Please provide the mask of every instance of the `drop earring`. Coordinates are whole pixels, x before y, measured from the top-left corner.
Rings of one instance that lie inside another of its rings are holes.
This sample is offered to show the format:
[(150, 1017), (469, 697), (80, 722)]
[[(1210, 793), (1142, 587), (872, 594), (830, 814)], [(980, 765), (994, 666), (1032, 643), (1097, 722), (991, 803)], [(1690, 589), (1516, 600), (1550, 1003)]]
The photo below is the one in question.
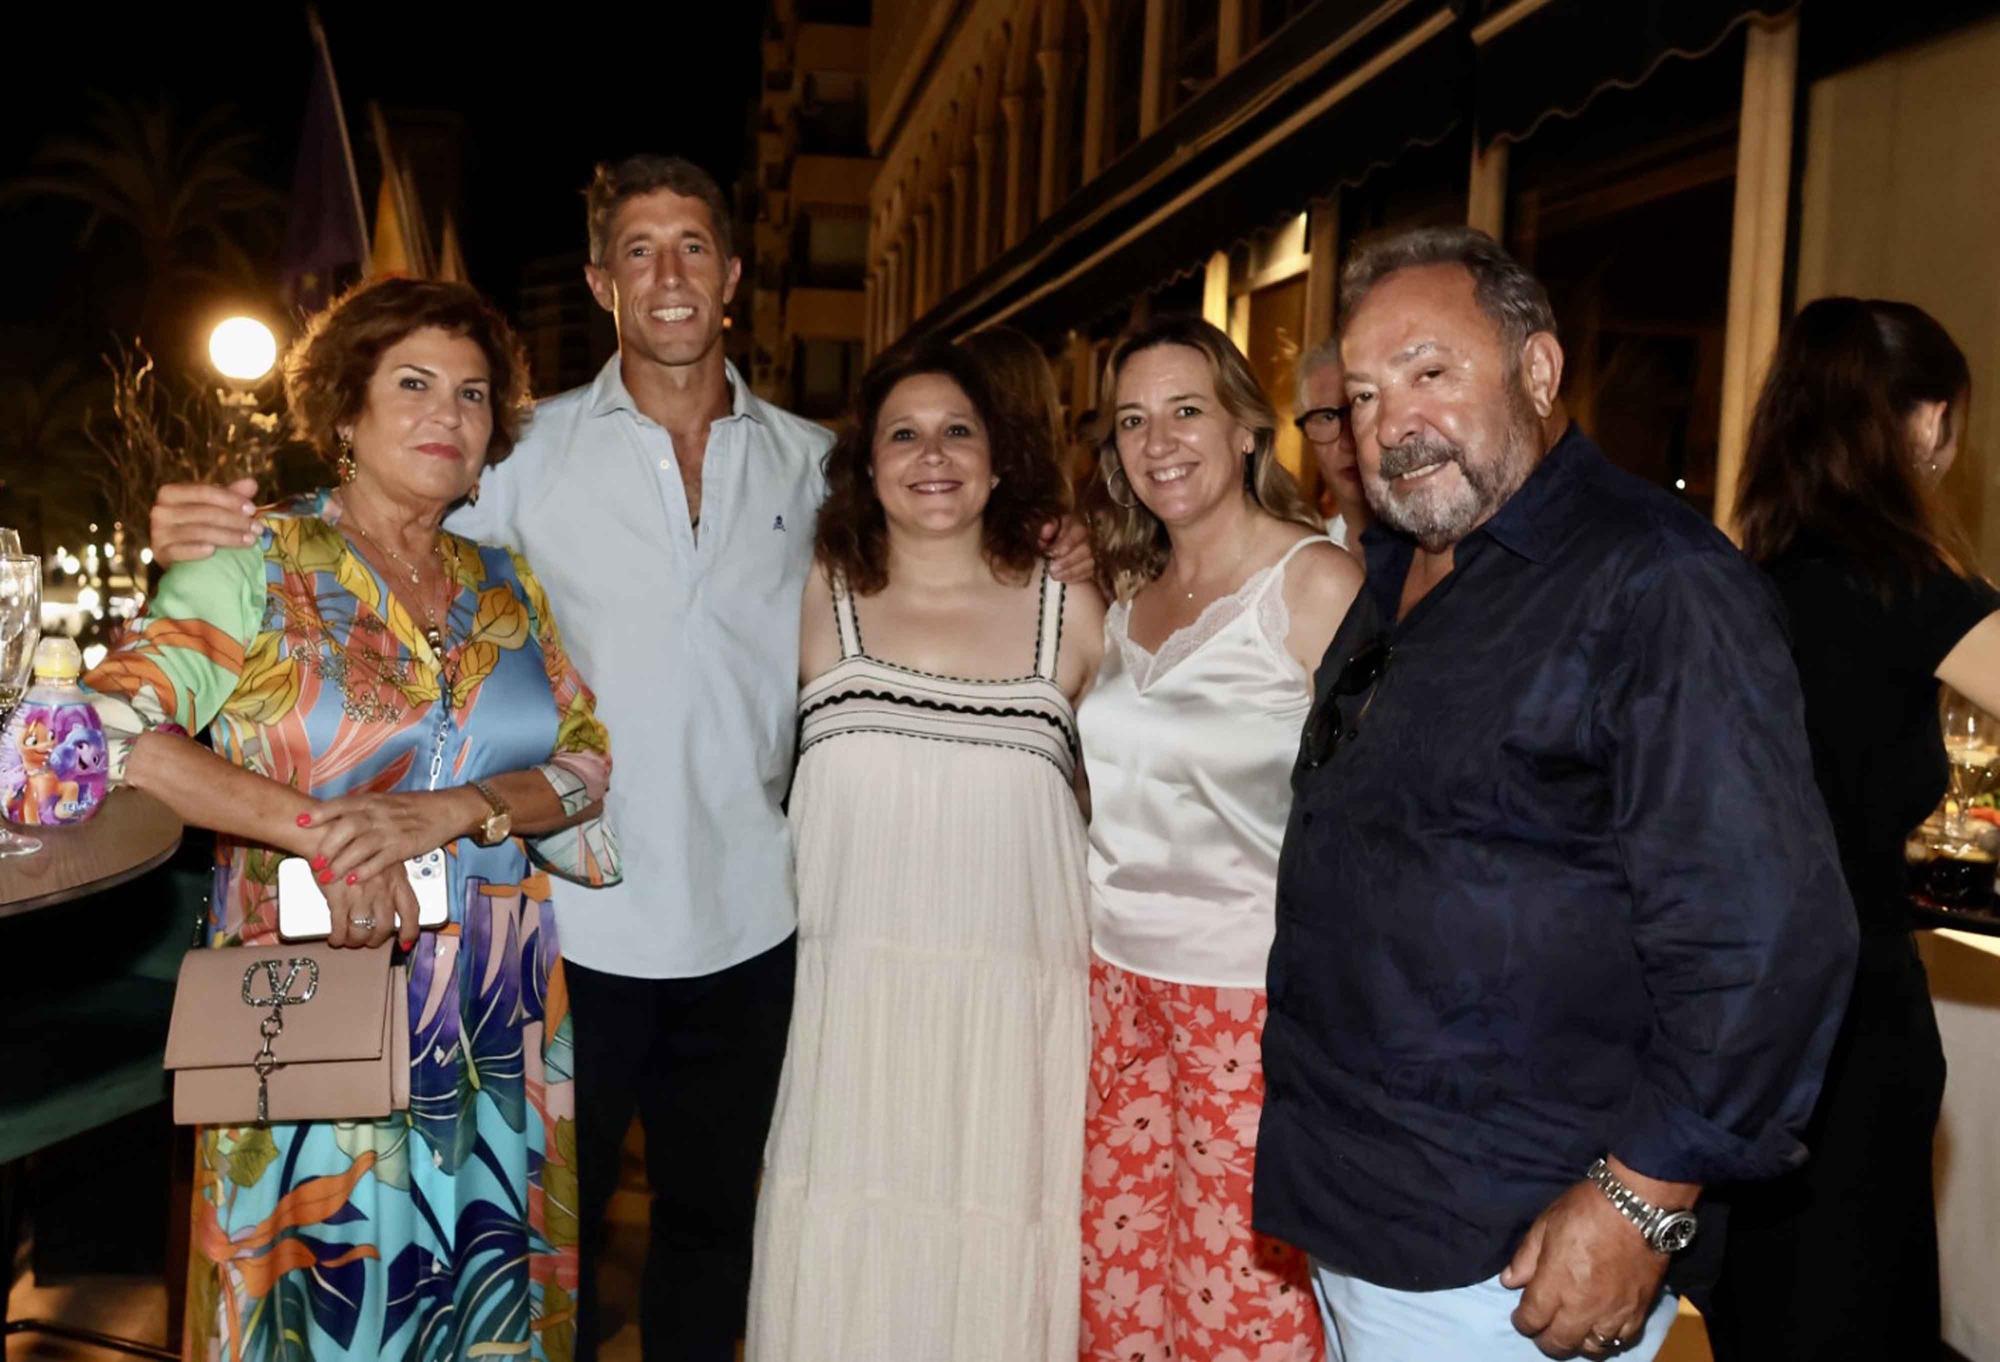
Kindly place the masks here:
[(339, 477), (342, 484), (350, 484), (356, 479), (357, 467), (352, 451), (351, 437), (343, 433), (336, 432), (336, 436), (340, 450), (336, 463)]

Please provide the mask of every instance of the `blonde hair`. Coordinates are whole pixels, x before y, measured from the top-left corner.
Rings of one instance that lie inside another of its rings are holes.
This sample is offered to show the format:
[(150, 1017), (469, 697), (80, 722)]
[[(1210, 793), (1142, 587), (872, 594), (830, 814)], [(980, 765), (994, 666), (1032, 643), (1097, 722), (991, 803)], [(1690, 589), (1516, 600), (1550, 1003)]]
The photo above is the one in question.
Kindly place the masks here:
[[(1320, 532), (1325, 524), (1307, 503), (1291, 473), (1275, 458), (1276, 416), (1245, 357), (1224, 332), (1196, 316), (1166, 316), (1120, 338), (1107, 362), (1103, 386), (1107, 404), (1114, 407), (1117, 381), (1124, 366), (1139, 353), (1164, 345), (1186, 346), (1204, 355), (1222, 410), (1252, 433), (1253, 445), (1246, 463), (1246, 495), (1267, 515)], [(1123, 470), (1116, 447), (1115, 412), (1100, 422), (1097, 465), (1084, 491), (1082, 506), (1091, 534), (1100, 586), (1114, 599), (1128, 599), (1161, 574), (1172, 553), (1166, 526), (1139, 500)], [(1125, 482), (1125, 500), (1112, 496), (1111, 478)]]

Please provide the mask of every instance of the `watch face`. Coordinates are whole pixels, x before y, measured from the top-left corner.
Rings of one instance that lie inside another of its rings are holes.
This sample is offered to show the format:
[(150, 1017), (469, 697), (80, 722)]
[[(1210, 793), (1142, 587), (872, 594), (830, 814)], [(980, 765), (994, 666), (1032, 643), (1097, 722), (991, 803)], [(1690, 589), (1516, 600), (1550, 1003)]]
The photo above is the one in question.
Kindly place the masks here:
[(1692, 1244), (1698, 1229), (1697, 1217), (1687, 1212), (1680, 1212), (1669, 1216), (1659, 1227), (1655, 1234), (1657, 1251), (1669, 1254), (1680, 1252)]

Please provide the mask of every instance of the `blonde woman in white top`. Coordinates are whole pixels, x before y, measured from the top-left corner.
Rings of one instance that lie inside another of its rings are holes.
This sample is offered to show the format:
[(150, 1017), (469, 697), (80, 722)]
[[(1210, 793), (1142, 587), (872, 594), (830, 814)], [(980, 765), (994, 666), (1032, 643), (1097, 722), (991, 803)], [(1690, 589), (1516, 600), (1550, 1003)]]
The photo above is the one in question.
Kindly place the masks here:
[(1111, 592), (1103, 662), (1079, 713), (1093, 812), (1090, 832), (1092, 1084), (1085, 1127), (1083, 1358), (1170, 1355), (1185, 1362), (1234, 1357), (1293, 1362), (1319, 1358), (1322, 1344), (1303, 1257), (1250, 1231), (1254, 1146), (1263, 1089), (1259, 1052), (1279, 850), (1290, 803), (1289, 773), (1312, 695), (1311, 674), (1360, 586), (1360, 568), (1325, 537), (1290, 476), (1273, 458), (1274, 415), (1242, 355), (1219, 330), (1195, 318), (1168, 318), (1126, 338), (1113, 352), (1106, 383), (1113, 414), (1089, 497), (1099, 574)]

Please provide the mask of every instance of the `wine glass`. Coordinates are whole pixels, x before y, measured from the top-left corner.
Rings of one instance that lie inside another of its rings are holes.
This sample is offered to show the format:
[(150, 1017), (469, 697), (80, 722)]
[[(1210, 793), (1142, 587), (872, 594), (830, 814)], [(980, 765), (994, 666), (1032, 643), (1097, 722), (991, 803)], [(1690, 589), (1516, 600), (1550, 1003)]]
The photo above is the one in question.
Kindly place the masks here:
[[(0, 722), (19, 703), (28, 688), (33, 656), (40, 632), (41, 598), (40, 560), (17, 552), (0, 552)], [(0, 828), (0, 858), (32, 853), (41, 849), (41, 841)], [(0, 551), (9, 543), (18, 548), (18, 538), (13, 531), (0, 531)], [(0, 753), (0, 761), (19, 759), (11, 753)]]
[(1950, 810), (1946, 825), (1961, 836), (1966, 829), (1967, 814), (1973, 800), (1992, 791), (2000, 771), (2000, 724), (1988, 713), (1949, 687), (1942, 687), (1940, 705), (1940, 720), (1950, 773)]

